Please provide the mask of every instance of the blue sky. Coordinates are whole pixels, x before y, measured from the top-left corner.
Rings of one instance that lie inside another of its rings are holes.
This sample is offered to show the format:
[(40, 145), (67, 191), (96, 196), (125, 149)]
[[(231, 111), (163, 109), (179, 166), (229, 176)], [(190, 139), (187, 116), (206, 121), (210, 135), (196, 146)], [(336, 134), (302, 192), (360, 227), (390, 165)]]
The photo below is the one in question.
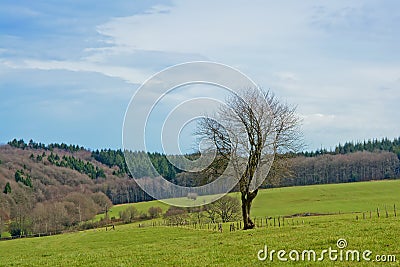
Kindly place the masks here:
[(230, 65), (244, 72), (263, 88), (269, 88), (285, 101), (298, 105), (298, 111), (303, 120), (304, 137), (309, 149), (323, 147), (330, 148), (341, 142), (386, 137), (400, 137), (399, 110), (400, 96), (400, 2), (394, 1), (145, 1), (2, 1), (0, 8), (0, 143), (4, 143), (16, 137), (44, 142), (64, 142), (78, 144), (91, 148), (121, 148), (121, 136), (124, 113), (132, 96), (140, 85), (153, 74), (175, 64), (197, 60), (208, 60)]

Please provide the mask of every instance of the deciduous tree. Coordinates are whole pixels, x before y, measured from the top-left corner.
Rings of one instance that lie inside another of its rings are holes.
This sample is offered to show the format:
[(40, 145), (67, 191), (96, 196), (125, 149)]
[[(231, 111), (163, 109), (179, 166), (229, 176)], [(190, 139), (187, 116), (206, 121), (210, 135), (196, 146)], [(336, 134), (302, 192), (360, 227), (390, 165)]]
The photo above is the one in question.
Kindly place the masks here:
[[(296, 108), (278, 100), (270, 91), (266, 92), (257, 88), (243, 89), (240, 94), (234, 94), (229, 97), (225, 106), (221, 107), (212, 118), (207, 117), (200, 121), (198, 134), (210, 140), (214, 146), (217, 161), (228, 162), (232, 165), (231, 175), (237, 179), (241, 196), (244, 229), (251, 229), (255, 226), (250, 217), (250, 211), (252, 203), (258, 192), (258, 187), (265, 179), (273, 160), (274, 154), (282, 154), (298, 151), (301, 147), (300, 120), (296, 113)], [(221, 164), (216, 164), (220, 168)]]

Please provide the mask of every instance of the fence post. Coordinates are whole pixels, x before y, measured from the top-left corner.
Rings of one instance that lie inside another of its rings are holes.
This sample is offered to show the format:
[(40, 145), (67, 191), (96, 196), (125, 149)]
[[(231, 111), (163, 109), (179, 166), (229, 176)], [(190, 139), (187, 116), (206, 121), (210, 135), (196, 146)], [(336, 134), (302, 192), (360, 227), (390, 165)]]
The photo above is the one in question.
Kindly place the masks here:
[(394, 216), (397, 217), (396, 210), (396, 205), (394, 203)]
[(379, 208), (377, 208), (377, 215), (379, 219), (380, 217)]

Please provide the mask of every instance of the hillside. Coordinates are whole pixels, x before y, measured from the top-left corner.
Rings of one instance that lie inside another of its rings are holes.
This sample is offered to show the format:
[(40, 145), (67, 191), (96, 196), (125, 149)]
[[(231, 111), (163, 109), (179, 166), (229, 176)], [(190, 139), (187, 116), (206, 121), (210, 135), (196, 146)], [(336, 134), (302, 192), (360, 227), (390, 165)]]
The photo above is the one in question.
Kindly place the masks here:
[[(391, 213), (394, 205), (400, 208), (400, 195), (398, 194), (400, 186), (400, 180), (387, 180), (383, 181), (375, 181), (351, 183), (286, 187), (281, 188), (261, 189), (254, 201), (251, 212), (252, 216), (259, 218), (264, 218), (267, 216), (289, 216), (295, 214), (305, 214), (309, 213), (320, 214), (328, 214), (349, 213), (374, 211), (378, 208), (383, 211), (387, 208)], [(140, 212), (146, 212), (151, 206), (160, 207), (165, 212), (169, 206), (161, 201), (154, 200), (145, 202), (129, 204), (115, 205), (107, 213), (112, 217), (119, 218), (119, 213), (130, 206), (134, 206)], [(240, 199), (239, 193), (230, 193), (230, 195)], [(98, 214), (98, 219), (104, 217), (104, 214)], [(201, 203), (201, 197), (196, 202)]]
[[(9, 230), (16, 235), (27, 232), (40, 232), (59, 231), (75, 227), (82, 222), (93, 218), (96, 214), (101, 213), (114, 204), (131, 203), (152, 200), (149, 196), (141, 190), (130, 176), (124, 160), (124, 153), (120, 150), (102, 150), (90, 151), (77, 145), (35, 143), (32, 139), (29, 143), (14, 139), (6, 145), (0, 146), (0, 233), (6, 222), (10, 221)], [(263, 187), (277, 187), (299, 185), (322, 184), (355, 182), (373, 180), (393, 179), (400, 176), (400, 164), (397, 149), (397, 139), (391, 143), (385, 142), (385, 147), (378, 142), (373, 142), (375, 146), (370, 148), (366, 142), (366, 147), (371, 150), (379, 147), (383, 150), (363, 151), (354, 151), (350, 149), (338, 154), (324, 153), (317, 155), (290, 155), (288, 161), (293, 173), (271, 183), (266, 183)], [(157, 173), (144, 158), (149, 156), (156, 170), (169, 180), (181, 185), (194, 186), (205, 181), (200, 173), (194, 176), (180, 171), (167, 162), (166, 155), (158, 153), (133, 152), (137, 167), (134, 171), (135, 177), (156, 177)]]
[[(324, 216), (324, 218), (310, 218), (307, 223), (293, 226), (260, 228), (250, 231), (229, 232), (225, 227), (224, 233), (175, 227), (155, 227), (139, 228), (130, 224), (117, 227), (115, 231), (93, 230), (47, 237), (28, 239), (20, 239), (0, 242), (0, 256), (2, 260), (0, 265), (9, 266), (231, 266), (318, 266), (313, 260), (280, 262), (275, 256), (273, 263), (268, 260), (261, 262), (257, 259), (257, 252), (267, 245), (270, 250), (289, 249), (295, 249), (300, 251), (313, 249), (319, 253), (324, 249), (337, 248), (336, 243), (338, 239), (345, 238), (348, 243), (348, 249), (355, 249), (363, 251), (367, 249), (373, 251), (372, 260), (377, 254), (384, 255), (396, 255), (398, 260), (400, 252), (396, 236), (400, 229), (399, 218), (368, 219), (355, 222), (355, 218), (343, 217)], [(374, 266), (374, 263), (350, 261), (336, 261), (332, 263), (326, 254), (325, 260), (320, 266)], [(381, 266), (398, 266), (398, 262), (387, 262)]]
[[(159, 226), (153, 227), (151, 223), (140, 227), (138, 223), (122, 225), (117, 225), (114, 231), (108, 231), (104, 228), (44, 237), (19, 239), (0, 242), (1, 265), (10, 266), (263, 266), (267, 265), (278, 266), (284, 265), (309, 266), (317, 265), (313, 260), (279, 262), (275, 256), (273, 262), (266, 261), (260, 262), (257, 258), (257, 252), (267, 244), (269, 250), (294, 249), (300, 251), (312, 249), (319, 252), (330, 247), (336, 249), (338, 240), (344, 238), (348, 244), (348, 249), (363, 251), (367, 249), (372, 251), (371, 260), (378, 255), (393, 255), (397, 257), (386, 261), (386, 266), (398, 266), (399, 249), (397, 236), (400, 229), (399, 216), (395, 217), (391, 209), (388, 218), (382, 215), (379, 219), (374, 212), (371, 219), (368, 214), (365, 219), (359, 214), (356, 220), (356, 214), (345, 214), (326, 216), (312, 216), (286, 219), (286, 225), (273, 225), (274, 220), (269, 220), (269, 226), (263, 225), (248, 231), (229, 231), (228, 223), (223, 225), (223, 233), (206, 228), (201, 229), (190, 226)], [(363, 210), (370, 206), (374, 207), (379, 204), (390, 203), (394, 200), (399, 203), (399, 196), (395, 193), (400, 181), (383, 181), (334, 185), (321, 185), (263, 190), (255, 203), (254, 212), (258, 216), (288, 213), (300, 213), (310, 210), (319, 198), (320, 202), (314, 210), (322, 211), (327, 208), (335, 209), (344, 204), (355, 210)], [(334, 262), (334, 266), (367, 266), (365, 262), (339, 260)], [(154, 201), (133, 204), (139, 209), (145, 209), (151, 205), (159, 205)], [(333, 266), (326, 256), (322, 266)], [(359, 203), (371, 197), (370, 202), (360, 207)], [(348, 205), (354, 200), (362, 197), (356, 205)], [(127, 205), (114, 206), (114, 211)], [(300, 199), (307, 195), (309, 199)], [(299, 204), (290, 205), (294, 201)], [(282, 212), (278, 210), (285, 206)]]
[(98, 213), (103, 211), (112, 205), (111, 201), (118, 202), (134, 202), (134, 196), (141, 192), (135, 183), (126, 175), (116, 174), (116, 168), (111, 168), (93, 159), (90, 151), (80, 148), (75, 150), (53, 147), (31, 147), (19, 148), (4, 144), (0, 149), (0, 229), (10, 218), (15, 224), (10, 225), (16, 233), (27, 231), (58, 231), (94, 217)]

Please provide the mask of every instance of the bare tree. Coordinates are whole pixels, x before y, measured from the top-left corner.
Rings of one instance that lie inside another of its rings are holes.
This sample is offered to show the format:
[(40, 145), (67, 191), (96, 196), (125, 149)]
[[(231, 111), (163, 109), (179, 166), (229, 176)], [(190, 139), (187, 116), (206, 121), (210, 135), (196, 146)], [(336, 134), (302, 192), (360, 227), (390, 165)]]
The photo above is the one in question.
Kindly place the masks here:
[(182, 207), (170, 206), (166, 212), (164, 213), (163, 217), (167, 220), (172, 224), (181, 225), (185, 223), (189, 217), (188, 210)]
[(151, 219), (158, 218), (162, 213), (162, 209), (160, 207), (156, 206), (157, 207), (153, 206), (148, 209), (148, 213)]
[(206, 210), (209, 218), (213, 223), (217, 222), (217, 218), (220, 218), (222, 222), (226, 222), (233, 221), (239, 218), (240, 218), (240, 203), (238, 199), (227, 195), (223, 197), (210, 204), (206, 205)]
[(1, 215), (1, 212), (0, 214), (0, 239), (1, 237), (1, 236), (5, 227), (4, 220)]
[(120, 217), (123, 221), (125, 223), (129, 223), (133, 222), (137, 217), (138, 219), (139, 213), (136, 207), (132, 206), (128, 206), (124, 211), (120, 211)]
[[(216, 153), (216, 158), (207, 171), (214, 174), (222, 174), (234, 176), (238, 181), (241, 198), (244, 229), (251, 229), (255, 226), (250, 217), (250, 211), (252, 203), (258, 192), (258, 188), (266, 178), (273, 161), (275, 154), (283, 155), (292, 152), (298, 151), (301, 146), (300, 120), (295, 111), (295, 107), (279, 101), (273, 93), (263, 91), (258, 88), (243, 89), (240, 94), (233, 94), (226, 100), (227, 104), (221, 107), (212, 118), (208, 116), (200, 122), (197, 133), (202, 137), (210, 140)], [(277, 171), (286, 165), (281, 163), (273, 168), (275, 177)]]
[(191, 193), (193, 192), (187, 194), (187, 198), (192, 200), (195, 201), (196, 200), (198, 196), (197, 193)]

